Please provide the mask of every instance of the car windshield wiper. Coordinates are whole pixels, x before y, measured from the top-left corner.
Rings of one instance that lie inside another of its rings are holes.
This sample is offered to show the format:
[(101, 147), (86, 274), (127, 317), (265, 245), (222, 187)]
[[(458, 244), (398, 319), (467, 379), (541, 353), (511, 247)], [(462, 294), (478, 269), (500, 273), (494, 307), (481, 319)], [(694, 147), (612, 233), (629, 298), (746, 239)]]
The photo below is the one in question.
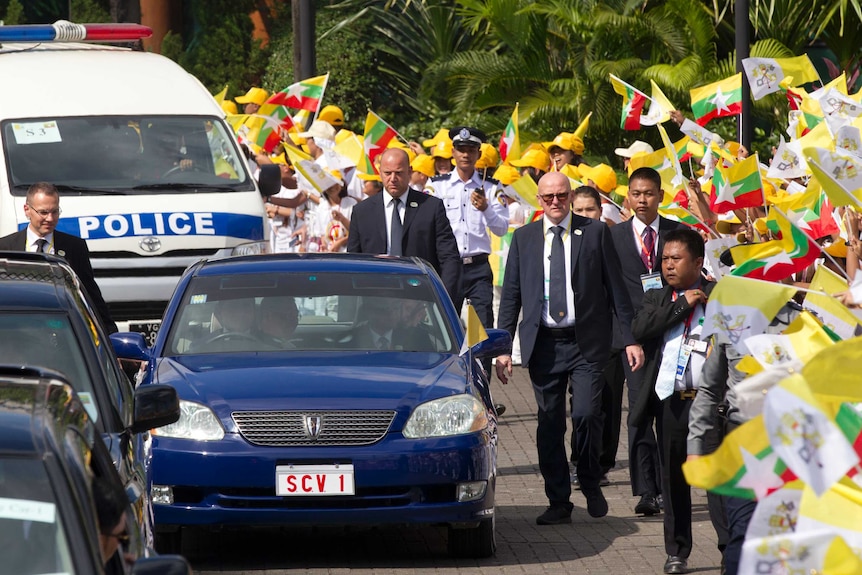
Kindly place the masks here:
[(202, 191), (235, 191), (236, 187), (229, 185), (220, 185), (191, 183), (162, 183), (158, 184), (148, 184), (138, 185), (129, 189), (136, 190), (163, 189), (196, 189)]

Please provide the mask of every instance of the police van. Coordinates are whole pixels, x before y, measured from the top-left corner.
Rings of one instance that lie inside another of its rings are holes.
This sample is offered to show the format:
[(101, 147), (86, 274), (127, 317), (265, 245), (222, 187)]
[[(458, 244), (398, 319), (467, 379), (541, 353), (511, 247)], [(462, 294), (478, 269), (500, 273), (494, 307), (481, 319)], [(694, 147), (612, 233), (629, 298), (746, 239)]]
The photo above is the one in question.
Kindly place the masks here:
[(24, 228), (28, 223), (23, 210), (27, 188), (37, 180), (56, 184), (61, 196), (61, 213), (57, 229), (87, 240), (96, 279), (120, 329), (146, 332), (152, 342), (161, 314), (183, 270), (198, 258), (225, 255), (241, 244), (263, 241), (268, 233), (261, 193), (272, 196), (279, 188), (259, 191), (221, 108), (202, 84), (174, 62), (160, 55), (88, 42), (132, 40), (152, 34), (148, 27), (131, 24), (82, 25), (60, 22), (53, 25), (27, 26), (0, 26), (0, 146), (0, 237)]

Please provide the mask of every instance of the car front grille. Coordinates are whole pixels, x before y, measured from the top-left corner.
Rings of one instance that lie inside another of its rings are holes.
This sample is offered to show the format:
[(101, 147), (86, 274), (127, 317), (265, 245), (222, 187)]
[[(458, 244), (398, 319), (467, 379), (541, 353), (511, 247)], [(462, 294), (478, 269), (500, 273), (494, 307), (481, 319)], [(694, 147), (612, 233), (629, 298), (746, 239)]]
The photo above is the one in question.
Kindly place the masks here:
[(241, 434), (246, 440), (255, 445), (277, 447), (300, 446), (354, 446), (369, 445), (380, 441), (387, 432), (395, 416), (395, 411), (256, 411), (234, 412), (232, 416)]

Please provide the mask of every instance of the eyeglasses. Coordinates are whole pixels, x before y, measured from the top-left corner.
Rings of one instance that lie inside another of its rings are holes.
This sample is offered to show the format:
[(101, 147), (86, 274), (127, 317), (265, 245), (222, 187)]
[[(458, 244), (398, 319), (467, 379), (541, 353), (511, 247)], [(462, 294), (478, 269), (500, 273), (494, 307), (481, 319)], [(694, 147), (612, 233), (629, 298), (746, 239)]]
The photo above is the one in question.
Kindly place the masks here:
[(130, 538), (129, 533), (125, 530), (119, 534), (111, 533), (103, 534), (107, 537), (111, 537), (116, 539), (120, 543), (125, 544), (129, 542)]
[(564, 192), (562, 193), (540, 194), (539, 196), (544, 203), (551, 204), (555, 198), (556, 199), (561, 202), (568, 200), (571, 192)]
[(32, 212), (34, 212), (43, 218), (48, 218), (46, 217), (53, 216), (58, 217), (61, 213), (61, 209), (59, 208), (52, 210), (39, 210), (35, 209), (31, 204), (27, 204)]

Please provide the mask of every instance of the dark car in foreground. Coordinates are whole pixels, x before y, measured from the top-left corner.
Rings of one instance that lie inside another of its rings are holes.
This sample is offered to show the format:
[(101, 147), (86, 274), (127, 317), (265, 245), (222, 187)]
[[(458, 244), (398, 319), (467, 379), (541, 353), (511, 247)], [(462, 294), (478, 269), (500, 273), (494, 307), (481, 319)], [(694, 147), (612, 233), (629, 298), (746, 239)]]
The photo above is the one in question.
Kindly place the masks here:
[[(86, 575), (108, 573), (117, 573), (178, 575), (190, 572), (187, 563), (180, 556), (145, 557), (142, 549), (128, 541), (106, 560), (101, 556), (99, 536), (108, 536), (98, 525), (96, 500), (93, 495), (93, 482), (97, 477), (108, 488), (118, 491), (117, 501), (124, 502), (124, 487), (98, 432), (73, 389), (58, 373), (24, 367), (0, 366), (0, 572), (21, 575), (56, 573)], [(136, 414), (141, 424), (157, 426), (173, 420), (175, 396), (162, 386), (146, 390), (148, 411)], [(134, 509), (126, 502), (125, 507), (126, 535), (131, 531), (137, 519)]]
[(134, 388), (121, 368), (112, 346), (75, 274), (63, 259), (42, 253), (0, 252), (0, 362), (20, 366), (37, 366), (61, 372), (73, 388), (87, 411), (94, 426), (101, 434), (122, 480), (128, 496), (137, 509), (139, 530), (131, 535), (134, 540), (143, 546), (152, 545), (152, 525), (147, 482), (149, 427), (136, 420), (136, 413), (148, 411), (149, 395)]
[(166, 311), (155, 346), (150, 350), (136, 333), (112, 335), (119, 356), (150, 362), (141, 389), (154, 382), (176, 387), (183, 412), (178, 422), (153, 432), (153, 497), (158, 541), (177, 545), (184, 526), (433, 524), (448, 526), (449, 551), (458, 556), (489, 556), (495, 552), (495, 491), (497, 451), (497, 423), (485, 373), (476, 359), (510, 351), (511, 337), (504, 331), (487, 329), (488, 338), (465, 354), (459, 353), (465, 336), (458, 315), (437, 274), (423, 260), (340, 254), (281, 254), (204, 261), (190, 267), (182, 277)]

